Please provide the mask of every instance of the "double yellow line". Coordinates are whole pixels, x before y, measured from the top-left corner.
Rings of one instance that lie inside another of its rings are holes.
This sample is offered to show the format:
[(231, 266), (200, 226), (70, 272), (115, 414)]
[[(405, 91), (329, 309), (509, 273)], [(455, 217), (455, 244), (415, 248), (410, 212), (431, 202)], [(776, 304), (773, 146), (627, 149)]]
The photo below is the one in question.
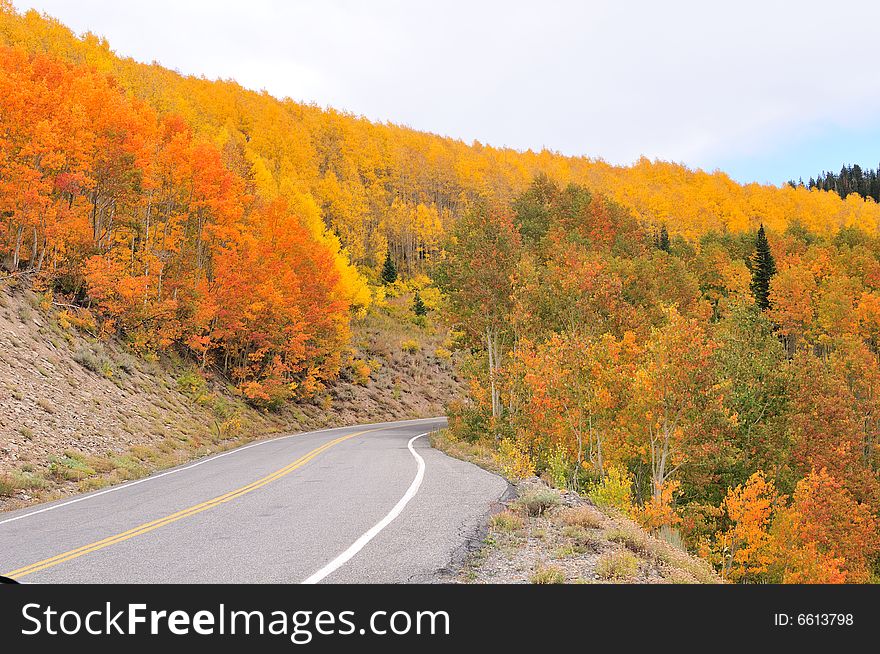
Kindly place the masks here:
[(325, 451), (346, 440), (380, 429), (376, 428), (353, 433), (328, 442), (306, 454), (290, 464), (252, 483), (209, 500), (182, 510), (168, 516), (140, 525), (129, 530), (77, 548), (4, 574), (8, 578), (18, 579), (125, 541), (239, 498), (281, 478), (300, 468)]

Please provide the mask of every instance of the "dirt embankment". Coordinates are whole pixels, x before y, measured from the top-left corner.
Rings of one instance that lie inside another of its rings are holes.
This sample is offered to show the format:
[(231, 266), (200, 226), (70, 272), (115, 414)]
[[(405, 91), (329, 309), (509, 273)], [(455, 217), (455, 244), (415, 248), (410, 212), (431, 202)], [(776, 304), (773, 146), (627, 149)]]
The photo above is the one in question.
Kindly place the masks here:
[(291, 404), (277, 414), (256, 410), (243, 402), (226, 379), (209, 371), (203, 376), (190, 362), (170, 352), (147, 358), (133, 354), (121, 342), (97, 339), (44, 297), (9, 279), (0, 281), (0, 511), (141, 477), (161, 469), (271, 435), (333, 426), (442, 415), (445, 403), (461, 388), (443, 345), (445, 333), (428, 323), (421, 325), (407, 320), (405, 299), (375, 310), (355, 324), (351, 362), (337, 383), (314, 398)]

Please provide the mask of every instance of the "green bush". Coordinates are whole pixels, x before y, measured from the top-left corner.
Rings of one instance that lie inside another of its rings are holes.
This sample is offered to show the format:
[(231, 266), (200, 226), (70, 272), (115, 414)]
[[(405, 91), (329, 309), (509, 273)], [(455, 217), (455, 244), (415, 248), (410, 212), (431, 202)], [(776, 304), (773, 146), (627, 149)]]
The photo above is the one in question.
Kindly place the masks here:
[(207, 389), (207, 383), (200, 373), (194, 369), (188, 369), (176, 379), (179, 390), (192, 398), (197, 400), (203, 396)]
[(96, 474), (96, 470), (87, 463), (85, 457), (78, 453), (66, 450), (63, 457), (51, 457), (49, 463), (49, 470), (55, 476), (61, 479), (71, 481), (80, 481), (88, 477)]

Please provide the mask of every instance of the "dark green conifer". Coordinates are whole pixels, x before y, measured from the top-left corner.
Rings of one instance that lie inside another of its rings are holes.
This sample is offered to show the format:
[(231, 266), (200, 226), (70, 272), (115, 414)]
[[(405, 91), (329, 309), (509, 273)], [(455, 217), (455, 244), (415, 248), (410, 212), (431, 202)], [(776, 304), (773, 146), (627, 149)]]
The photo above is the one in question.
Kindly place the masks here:
[(757, 305), (762, 311), (770, 308), (769, 295), (770, 280), (776, 273), (776, 267), (763, 225), (760, 225), (755, 242), (756, 250), (752, 260), (752, 274), (751, 289)]
[(427, 315), (428, 311), (427, 307), (424, 303), (421, 297), (419, 292), (417, 291), (415, 295), (414, 301), (412, 309), (416, 316), (422, 317)]
[(392, 260), (389, 251), (386, 256), (381, 275), (382, 280), (386, 284), (392, 284), (397, 280), (398, 276), (397, 268)]
[(665, 252), (670, 252), (670, 243), (669, 236), (667, 228), (664, 223), (660, 228), (657, 235), (656, 240), (656, 244), (657, 248)]

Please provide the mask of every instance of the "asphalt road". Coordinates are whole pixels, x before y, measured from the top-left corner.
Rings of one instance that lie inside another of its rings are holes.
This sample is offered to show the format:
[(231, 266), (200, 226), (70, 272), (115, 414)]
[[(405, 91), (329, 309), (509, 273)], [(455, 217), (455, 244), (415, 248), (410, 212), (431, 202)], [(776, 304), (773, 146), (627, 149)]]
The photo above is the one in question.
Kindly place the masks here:
[(425, 433), (445, 425), (444, 418), (331, 429), (262, 441), (128, 484), (15, 512), (0, 514), (0, 573), (26, 583), (391, 583), (430, 582), (464, 552), (465, 543), (479, 531), (492, 504), (506, 492), (507, 482), (470, 464), (449, 457), (431, 448)]

